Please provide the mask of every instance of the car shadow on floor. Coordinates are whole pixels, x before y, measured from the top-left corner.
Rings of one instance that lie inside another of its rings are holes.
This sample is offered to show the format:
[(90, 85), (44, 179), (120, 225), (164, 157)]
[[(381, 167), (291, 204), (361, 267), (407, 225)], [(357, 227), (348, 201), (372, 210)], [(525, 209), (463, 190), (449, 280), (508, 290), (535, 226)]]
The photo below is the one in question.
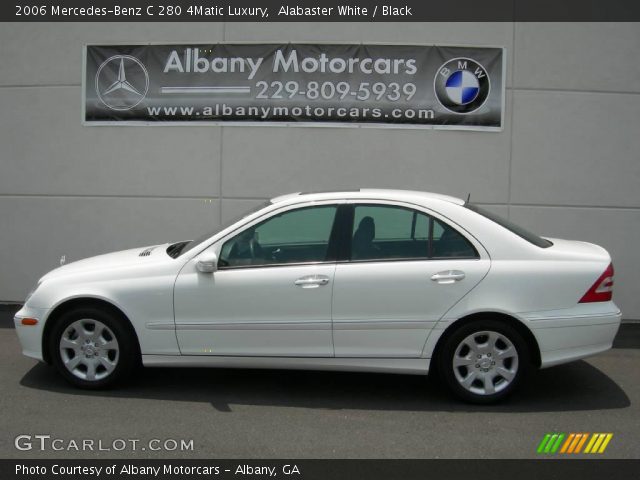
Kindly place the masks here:
[(21, 381), (22, 386), (45, 391), (90, 397), (129, 398), (210, 403), (217, 411), (233, 412), (233, 405), (255, 405), (319, 409), (401, 411), (496, 412), (540, 412), (621, 409), (630, 406), (630, 400), (622, 388), (601, 371), (584, 360), (547, 369), (532, 372), (524, 385), (505, 402), (491, 406), (479, 406), (462, 403), (450, 397), (439, 381), (421, 376), (385, 374), (329, 372), (177, 368), (147, 368), (138, 373), (128, 384), (113, 390), (92, 391), (80, 390), (70, 386), (50, 366), (38, 364), (25, 374)]

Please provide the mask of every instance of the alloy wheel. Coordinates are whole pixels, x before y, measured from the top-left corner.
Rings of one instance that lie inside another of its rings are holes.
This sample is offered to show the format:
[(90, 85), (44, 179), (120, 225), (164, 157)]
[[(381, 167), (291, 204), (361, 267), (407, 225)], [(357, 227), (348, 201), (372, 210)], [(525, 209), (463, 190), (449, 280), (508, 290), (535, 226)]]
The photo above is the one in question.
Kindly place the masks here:
[(504, 335), (494, 331), (487, 330), (472, 333), (462, 340), (457, 347), (453, 356), (453, 367), (455, 378), (464, 389), (476, 395), (493, 395), (508, 387), (516, 377), (518, 371), (519, 361), (518, 352), (512, 341)]
[(108, 377), (115, 369), (118, 363), (120, 351), (118, 341), (112, 330), (100, 321), (93, 319), (80, 319), (67, 326), (60, 337), (59, 346), (61, 360), (66, 369), (77, 378), (88, 381), (97, 381)]

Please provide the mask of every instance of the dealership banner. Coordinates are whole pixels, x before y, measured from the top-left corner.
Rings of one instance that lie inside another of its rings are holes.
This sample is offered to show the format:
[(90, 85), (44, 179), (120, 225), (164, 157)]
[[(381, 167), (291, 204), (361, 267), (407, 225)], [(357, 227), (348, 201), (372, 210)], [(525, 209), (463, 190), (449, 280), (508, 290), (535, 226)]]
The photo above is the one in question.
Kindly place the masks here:
[(503, 125), (505, 82), (505, 52), (503, 48), (382, 44), (218, 44), (133, 45), (89, 45), (85, 47), (83, 97), (83, 121), (89, 125), (136, 124), (256, 124), (411, 127), (488, 130), (501, 130)]

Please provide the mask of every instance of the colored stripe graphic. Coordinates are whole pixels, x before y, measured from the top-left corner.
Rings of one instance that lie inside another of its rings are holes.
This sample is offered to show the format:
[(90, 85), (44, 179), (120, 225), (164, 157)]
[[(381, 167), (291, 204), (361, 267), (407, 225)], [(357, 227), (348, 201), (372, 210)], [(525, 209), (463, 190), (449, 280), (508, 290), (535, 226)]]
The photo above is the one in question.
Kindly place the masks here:
[(543, 453), (544, 451), (544, 449), (549, 440), (551, 436), (551, 434), (546, 434), (543, 438), (539, 445), (537, 449), (537, 453)]
[(545, 434), (537, 448), (537, 453), (542, 454), (553, 454), (557, 453), (564, 454), (578, 454), (582, 453), (589, 454), (603, 454), (614, 435), (611, 433), (571, 433), (567, 434), (554, 432)]
[(552, 454), (556, 453), (562, 442), (565, 437), (565, 433), (549, 433), (544, 436), (537, 449), (537, 453)]
[(583, 433), (581, 438), (574, 452), (576, 454), (580, 453), (584, 444), (586, 441), (589, 435), (588, 433)]
[(574, 439), (569, 447), (568, 451), (567, 452), (568, 454), (572, 454), (576, 448), (578, 444), (582, 438), (582, 434), (575, 434)]
[(560, 434), (559, 434), (555, 443), (551, 449), (550, 453), (555, 454), (560, 446), (562, 441), (565, 437), (565, 435), (566, 434), (562, 433)]
[(599, 437), (599, 434), (593, 434), (587, 445), (585, 449), (585, 453), (591, 453), (591, 450), (594, 445)]
[(551, 450), (552, 446), (553, 446), (558, 434), (552, 434), (544, 449), (544, 453), (551, 453)]
[(574, 433), (570, 433), (561, 449), (560, 453), (564, 454), (565, 452), (566, 454), (567, 450), (574, 439), (576, 434)]
[(613, 435), (614, 434), (608, 433), (598, 433), (593, 435), (586, 448), (584, 453), (599, 454), (604, 452)]
[(600, 454), (604, 453), (604, 452), (607, 447), (613, 436), (613, 434), (611, 433), (607, 433), (605, 439), (600, 447), (599, 451), (597, 452)]

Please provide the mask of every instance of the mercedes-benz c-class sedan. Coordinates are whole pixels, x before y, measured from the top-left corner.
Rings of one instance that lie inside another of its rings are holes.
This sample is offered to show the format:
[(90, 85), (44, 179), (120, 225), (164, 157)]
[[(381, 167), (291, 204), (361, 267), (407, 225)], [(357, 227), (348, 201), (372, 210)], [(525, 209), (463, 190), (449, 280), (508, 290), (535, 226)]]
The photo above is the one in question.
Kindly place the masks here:
[(434, 370), (453, 393), (467, 401), (486, 403), (502, 399), (523, 382), (532, 366), (545, 368), (609, 350), (622, 316), (612, 299), (613, 271), (610, 255), (602, 247), (584, 242), (539, 237), (475, 205), (452, 197), (422, 192), (364, 189), (358, 191), (293, 194), (277, 197), (229, 225), (194, 240), (116, 252), (67, 264), (43, 276), (14, 320), (25, 355), (54, 365), (64, 378), (80, 388), (103, 388), (124, 379), (137, 366), (230, 367), (337, 370), (424, 374)]

